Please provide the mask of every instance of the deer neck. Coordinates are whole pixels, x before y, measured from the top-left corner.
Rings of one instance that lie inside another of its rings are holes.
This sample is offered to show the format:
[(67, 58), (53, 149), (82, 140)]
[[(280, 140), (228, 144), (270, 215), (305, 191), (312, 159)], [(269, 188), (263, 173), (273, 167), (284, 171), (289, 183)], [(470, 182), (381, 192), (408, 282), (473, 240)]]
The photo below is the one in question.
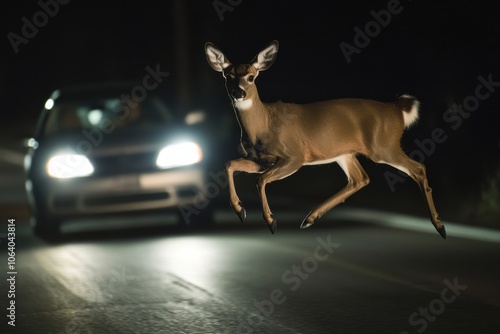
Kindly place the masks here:
[(256, 91), (252, 96), (242, 101), (234, 101), (233, 104), (239, 124), (246, 133), (250, 140), (255, 145), (258, 139), (262, 137), (262, 135), (266, 133), (269, 125), (269, 114), (264, 104), (260, 99)]

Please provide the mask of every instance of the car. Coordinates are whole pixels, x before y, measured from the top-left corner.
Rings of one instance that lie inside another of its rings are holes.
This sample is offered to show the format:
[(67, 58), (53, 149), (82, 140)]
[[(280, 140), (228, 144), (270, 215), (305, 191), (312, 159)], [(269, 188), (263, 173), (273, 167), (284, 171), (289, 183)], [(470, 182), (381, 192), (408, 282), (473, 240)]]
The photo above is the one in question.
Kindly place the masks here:
[(24, 166), (26, 177), (25, 185), (31, 212), (31, 223), (34, 233), (41, 237), (54, 237), (60, 235), (62, 223), (69, 220), (117, 214), (145, 213), (171, 210), (179, 213), (179, 223), (209, 224), (212, 220), (213, 207), (203, 190), (208, 181), (211, 161), (210, 157), (211, 133), (203, 126), (206, 116), (204, 112), (180, 113), (175, 110), (175, 104), (169, 105), (166, 97), (156, 91), (148, 91), (134, 82), (107, 83), (78, 85), (54, 90), (45, 103), (39, 117), (34, 136), (28, 140)]

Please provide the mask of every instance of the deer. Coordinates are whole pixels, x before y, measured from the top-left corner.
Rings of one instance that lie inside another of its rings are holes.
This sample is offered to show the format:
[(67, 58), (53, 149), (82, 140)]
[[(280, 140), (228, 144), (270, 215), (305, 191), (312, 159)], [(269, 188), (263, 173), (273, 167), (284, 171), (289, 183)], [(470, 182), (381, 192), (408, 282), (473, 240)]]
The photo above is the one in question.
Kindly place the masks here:
[(405, 130), (415, 124), (419, 117), (420, 102), (412, 95), (404, 94), (389, 102), (360, 98), (339, 98), (309, 103), (261, 102), (255, 81), (260, 73), (270, 68), (276, 60), (279, 47), (278, 41), (274, 40), (254, 57), (250, 63), (234, 65), (215, 45), (209, 42), (205, 43), (205, 55), (210, 66), (217, 72), (221, 72), (241, 131), (240, 147), (243, 157), (226, 162), (225, 170), (227, 178), (230, 204), (241, 221), (246, 219), (246, 211), (236, 192), (234, 180), (234, 172), (258, 174), (257, 187), (262, 207), (263, 218), (273, 235), (278, 227), (266, 197), (266, 185), (290, 176), (304, 166), (337, 163), (347, 176), (347, 186), (312, 209), (302, 222), (300, 228), (308, 228), (330, 210), (370, 183), (370, 179), (357, 158), (361, 154), (376, 163), (389, 165), (405, 173), (417, 183), (426, 202), (432, 224), (444, 240), (447, 233), (436, 210), (427, 177), (425, 166), (406, 155), (401, 146), (401, 139)]

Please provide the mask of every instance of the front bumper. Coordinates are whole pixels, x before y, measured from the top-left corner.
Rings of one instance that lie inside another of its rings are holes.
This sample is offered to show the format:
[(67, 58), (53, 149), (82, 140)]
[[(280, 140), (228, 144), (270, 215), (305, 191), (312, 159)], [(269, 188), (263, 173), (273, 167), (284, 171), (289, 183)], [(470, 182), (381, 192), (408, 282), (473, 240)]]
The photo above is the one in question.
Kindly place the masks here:
[(44, 202), (45, 212), (52, 216), (71, 217), (96, 214), (121, 213), (166, 209), (185, 204), (186, 205), (192, 204), (195, 199), (201, 192), (205, 183), (203, 170), (198, 167), (141, 174), (129, 174), (117, 176), (97, 178), (64, 180), (52, 179), (48, 181), (42, 195), (38, 200)]

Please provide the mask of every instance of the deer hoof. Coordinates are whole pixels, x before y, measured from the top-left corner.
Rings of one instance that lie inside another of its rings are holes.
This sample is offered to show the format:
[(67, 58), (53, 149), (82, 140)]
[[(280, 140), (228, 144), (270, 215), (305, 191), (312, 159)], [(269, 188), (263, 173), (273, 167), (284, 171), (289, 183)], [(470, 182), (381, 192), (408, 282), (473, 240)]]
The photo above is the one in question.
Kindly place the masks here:
[(271, 223), (269, 224), (267, 224), (271, 232), (271, 234), (274, 234), (277, 228), (277, 223), (276, 219), (273, 219)]
[(315, 223), (310, 223), (305, 221), (304, 220), (300, 226), (300, 228), (307, 228), (311, 226), (311, 225)]
[(243, 207), (242, 210), (240, 212), (236, 212), (238, 216), (242, 223), (243, 223), (246, 218), (246, 211)]
[(442, 225), (440, 229), (437, 229), (438, 233), (442, 236), (443, 239), (446, 239), (446, 230), (444, 225)]
[(315, 223), (313, 222), (307, 222), (307, 220), (304, 220), (301, 225), (300, 228), (303, 229), (307, 228), (313, 225)]
[(310, 215), (310, 213), (303, 221), (300, 227), (302, 229), (308, 228), (309, 227), (314, 224), (314, 223), (316, 219), (315, 219), (311, 221), (308, 220), (308, 219)]
[[(246, 211), (244, 207), (243, 206), (241, 201), (238, 201), (237, 206), (231, 204), (231, 205), (233, 208), (233, 209), (238, 216), (242, 223), (246, 218)], [(240, 209), (239, 211), (237, 208), (238, 206)]]

